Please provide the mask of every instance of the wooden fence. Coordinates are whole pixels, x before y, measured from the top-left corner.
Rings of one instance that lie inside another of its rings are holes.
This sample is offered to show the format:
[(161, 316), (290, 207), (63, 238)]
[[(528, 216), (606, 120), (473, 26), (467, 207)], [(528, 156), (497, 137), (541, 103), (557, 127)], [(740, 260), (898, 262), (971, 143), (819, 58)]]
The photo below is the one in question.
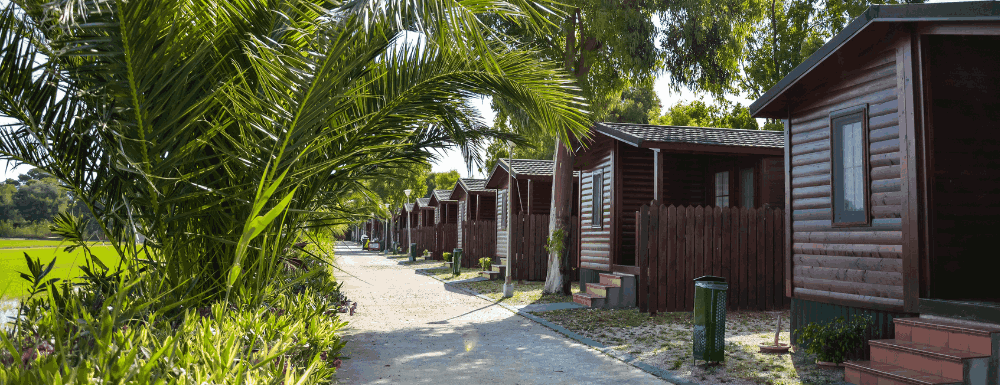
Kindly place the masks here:
[(410, 243), (414, 242), (418, 245), (416, 247), (419, 257), (425, 249), (434, 253), (435, 247), (435, 227), (425, 226), (423, 227), (415, 228), (411, 228), (410, 231), (412, 233), (413, 241), (411, 242), (407, 240), (407, 236), (408, 232), (405, 228), (397, 231), (397, 236), (404, 253), (408, 252), (408, 247)]
[[(548, 267), (548, 253), (546, 249), (549, 229), (549, 215), (538, 214), (530, 215), (522, 213), (512, 216), (513, 224), (509, 234), (513, 239), (512, 258), (511, 263), (512, 269), (511, 274), (513, 279), (520, 280), (541, 281), (545, 280)], [(570, 248), (569, 253), (570, 258), (569, 265), (575, 271), (577, 264), (576, 260), (578, 253), (578, 217), (574, 216), (570, 220), (570, 227), (568, 232)], [(571, 277), (577, 277), (574, 273)]]
[(443, 252), (452, 252), (457, 244), (457, 224), (453, 223), (448, 224), (437, 224), (435, 227), (435, 249), (433, 250), (433, 259), (438, 260), (443, 260)]
[(728, 281), (727, 309), (768, 310), (787, 308), (790, 302), (784, 295), (784, 231), (783, 210), (766, 208), (757, 209), (709, 207), (667, 206), (655, 202), (642, 206), (636, 214), (638, 232), (636, 239), (637, 261), (640, 271), (638, 294), (639, 311), (651, 313), (693, 310), (694, 290), (693, 279), (705, 275), (723, 276)]
[(495, 259), (496, 249), (496, 222), (493, 220), (481, 220), (477, 221), (464, 221), (462, 226), (463, 232), (463, 253), (462, 266), (468, 268), (479, 266), (479, 259), (485, 257)]

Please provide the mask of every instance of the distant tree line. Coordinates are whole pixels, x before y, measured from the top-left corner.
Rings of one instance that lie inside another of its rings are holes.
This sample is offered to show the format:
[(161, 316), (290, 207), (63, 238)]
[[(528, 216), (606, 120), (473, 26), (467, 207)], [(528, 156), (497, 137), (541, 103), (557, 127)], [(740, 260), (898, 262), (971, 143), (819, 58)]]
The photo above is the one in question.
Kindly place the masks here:
[[(68, 213), (78, 216), (91, 217), (85, 206), (71, 195), (60, 183), (55, 177), (34, 168), (14, 179), (9, 178), (0, 183), (0, 237), (44, 237), (53, 235), (48, 231), (48, 224), (60, 213)], [(95, 222), (91, 221), (87, 231), (93, 232), (97, 230)]]

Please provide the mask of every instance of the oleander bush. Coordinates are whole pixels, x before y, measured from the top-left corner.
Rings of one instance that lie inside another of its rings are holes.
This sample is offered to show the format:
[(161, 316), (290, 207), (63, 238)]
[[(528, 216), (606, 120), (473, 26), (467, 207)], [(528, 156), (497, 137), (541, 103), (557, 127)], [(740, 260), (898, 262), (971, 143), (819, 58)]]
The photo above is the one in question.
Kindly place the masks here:
[(479, 259), (479, 263), (483, 271), (487, 271), (492, 270), (492, 259), (488, 257), (484, 257)]

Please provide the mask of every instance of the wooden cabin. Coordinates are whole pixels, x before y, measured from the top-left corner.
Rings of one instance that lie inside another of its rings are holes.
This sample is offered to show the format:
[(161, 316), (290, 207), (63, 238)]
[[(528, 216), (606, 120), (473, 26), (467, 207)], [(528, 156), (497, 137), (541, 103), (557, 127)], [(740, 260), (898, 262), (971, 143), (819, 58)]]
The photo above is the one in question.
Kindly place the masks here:
[(435, 234), (435, 250), (433, 250), (435, 259), (441, 258), (441, 253), (446, 252), (452, 252), (457, 245), (458, 202), (450, 199), (453, 190), (440, 189), (434, 191), (430, 199), (429, 205), (435, 208), (434, 220)]
[[(640, 274), (636, 256), (637, 210), (655, 200), (663, 204), (685, 207), (705, 206), (758, 208), (783, 205), (782, 181), (783, 139), (780, 132), (749, 130), (608, 123), (597, 123), (592, 131), (593, 135), (586, 147), (576, 146), (575, 169), (579, 171), (580, 231), (579, 267), (581, 288), (600, 282), (600, 273), (634, 276)], [(634, 299), (627, 299), (623, 306), (634, 306)], [(683, 287), (691, 286), (691, 282), (682, 282)]]
[[(547, 273), (548, 254), (544, 247), (547, 242), (552, 193), (553, 167), (554, 161), (548, 160), (513, 159), (500, 159), (487, 179), (486, 188), (497, 190), (496, 225), (497, 251), (496, 256), (499, 263), (505, 263), (503, 259), (508, 256), (509, 219), (506, 214), (511, 210), (507, 200), (510, 195), (513, 200), (513, 215), (516, 229), (515, 233), (521, 234), (514, 242), (514, 248), (520, 256), (513, 264), (512, 277), (519, 280), (544, 280)], [(574, 199), (572, 215), (576, 217), (579, 204), (578, 200)], [(578, 185), (574, 184), (573, 197), (577, 196)], [(516, 186), (512, 191), (508, 187), (508, 180)], [(569, 255), (576, 257), (576, 249), (571, 249)], [(570, 233), (575, 235), (575, 229), (571, 229)], [(572, 263), (576, 264), (575, 258)]]
[(496, 191), (485, 187), (486, 179), (460, 178), (453, 190), (450, 199), (458, 202), (458, 221), (457, 248), (462, 248), (464, 253), (463, 266), (470, 267), (478, 264), (478, 258), (494, 257), (496, 245), (495, 226)]
[[(413, 240), (408, 239), (407, 230), (407, 217), (409, 217), (409, 228), (413, 230), (417, 229), (419, 222), (419, 213), (416, 208), (416, 203), (406, 203), (398, 210), (395, 222), (397, 236), (396, 237), (396, 241), (403, 250), (404, 253), (408, 252), (409, 245)], [(417, 239), (415, 235), (413, 239)]]
[(436, 207), (430, 205), (431, 198), (417, 198), (416, 201), (415, 209), (418, 213), (417, 227), (420, 228), (429, 227), (433, 227), (435, 223)]
[[(1000, 354), (1000, 259), (994, 256), (992, 244), (1000, 230), (1000, 64), (1000, 4), (993, 2), (952, 3), (872, 6), (751, 105), (753, 117), (781, 119), (785, 124), (785, 157), (787, 228), (786, 294), (792, 298), (792, 334), (810, 322), (827, 322), (836, 316), (862, 314), (873, 316), (876, 322), (871, 339), (895, 339), (872, 344), (860, 355), (886, 364), (865, 361), (847, 365), (846, 374), (852, 384), (885, 379), (904, 380), (886, 373), (909, 364), (884, 358), (906, 349), (901, 345), (923, 343), (910, 352), (931, 357), (918, 374), (942, 377), (951, 382), (998, 384)], [(957, 370), (933, 371), (928, 368), (950, 365), (945, 357), (928, 352), (956, 354)], [(961, 366), (987, 359), (989, 365), (978, 366), (963, 375)], [(982, 352), (970, 347), (968, 340), (982, 341)]]

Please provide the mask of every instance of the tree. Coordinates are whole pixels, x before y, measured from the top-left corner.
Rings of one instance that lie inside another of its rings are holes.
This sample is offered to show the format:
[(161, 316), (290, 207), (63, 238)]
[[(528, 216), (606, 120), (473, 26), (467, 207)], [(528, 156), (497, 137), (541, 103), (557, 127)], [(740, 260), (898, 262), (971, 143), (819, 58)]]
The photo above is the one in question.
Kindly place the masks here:
[[(587, 124), (576, 89), (566, 76), (521, 47), (488, 45), (484, 35), (497, 36), (479, 18), (497, 14), (526, 29), (539, 29), (538, 9), (557, 9), (556, 4), (540, 1), (513, 4), (489, 0), (473, 4), (447, 0), (332, 3), (324, 0), (297, 0), (221, 2), (17, 0), (0, 12), (0, 56), (8, 58), (0, 68), (0, 117), (14, 121), (0, 128), (0, 159), (31, 165), (56, 178), (88, 207), (133, 277), (156, 277), (136, 293), (205, 293), (211, 300), (240, 294), (261, 301), (255, 294), (270, 279), (282, 250), (292, 244), (306, 222), (327, 225), (356, 220), (359, 215), (347, 198), (372, 192), (366, 184), (431, 157), (431, 151), (458, 144), (466, 152), (492, 138), (517, 139), (512, 135), (490, 131), (468, 107), (465, 98), (484, 94), (515, 107), (559, 136), (582, 135)], [(398, 37), (410, 29), (425, 35), (424, 46), (399, 44)], [(140, 255), (136, 233), (145, 235), (148, 255)], [(77, 229), (67, 222), (67, 235)]]
[[(760, 129), (756, 120), (750, 116), (749, 110), (738, 103), (734, 103), (722, 100), (720, 105), (711, 105), (699, 100), (694, 100), (686, 103), (681, 102), (671, 107), (660, 116), (656, 116), (651, 119), (652, 124), (682, 126), (707, 127), (729, 128), (755, 130)], [(654, 116), (660, 111), (653, 111)]]
[[(526, 159), (549, 160), (553, 159), (553, 151), (555, 139), (552, 135), (541, 135), (531, 139), (529, 144), (523, 145), (513, 146), (513, 158), (518, 159)], [(508, 144), (502, 141), (494, 141), (486, 148), (486, 158), (478, 169), (483, 174), (488, 176), (493, 170), (501, 158), (507, 159), (511, 157)]]
[(453, 188), (460, 178), (460, 173), (456, 170), (451, 170), (446, 172), (434, 173), (434, 181), (435, 185), (434, 189), (449, 189)]
[(646, 83), (640, 86), (636, 86), (630, 87), (624, 91), (618, 101), (610, 110), (608, 114), (607, 120), (620, 123), (626, 123), (649, 124), (652, 116), (658, 116), (661, 106), (660, 101), (651, 84)]

